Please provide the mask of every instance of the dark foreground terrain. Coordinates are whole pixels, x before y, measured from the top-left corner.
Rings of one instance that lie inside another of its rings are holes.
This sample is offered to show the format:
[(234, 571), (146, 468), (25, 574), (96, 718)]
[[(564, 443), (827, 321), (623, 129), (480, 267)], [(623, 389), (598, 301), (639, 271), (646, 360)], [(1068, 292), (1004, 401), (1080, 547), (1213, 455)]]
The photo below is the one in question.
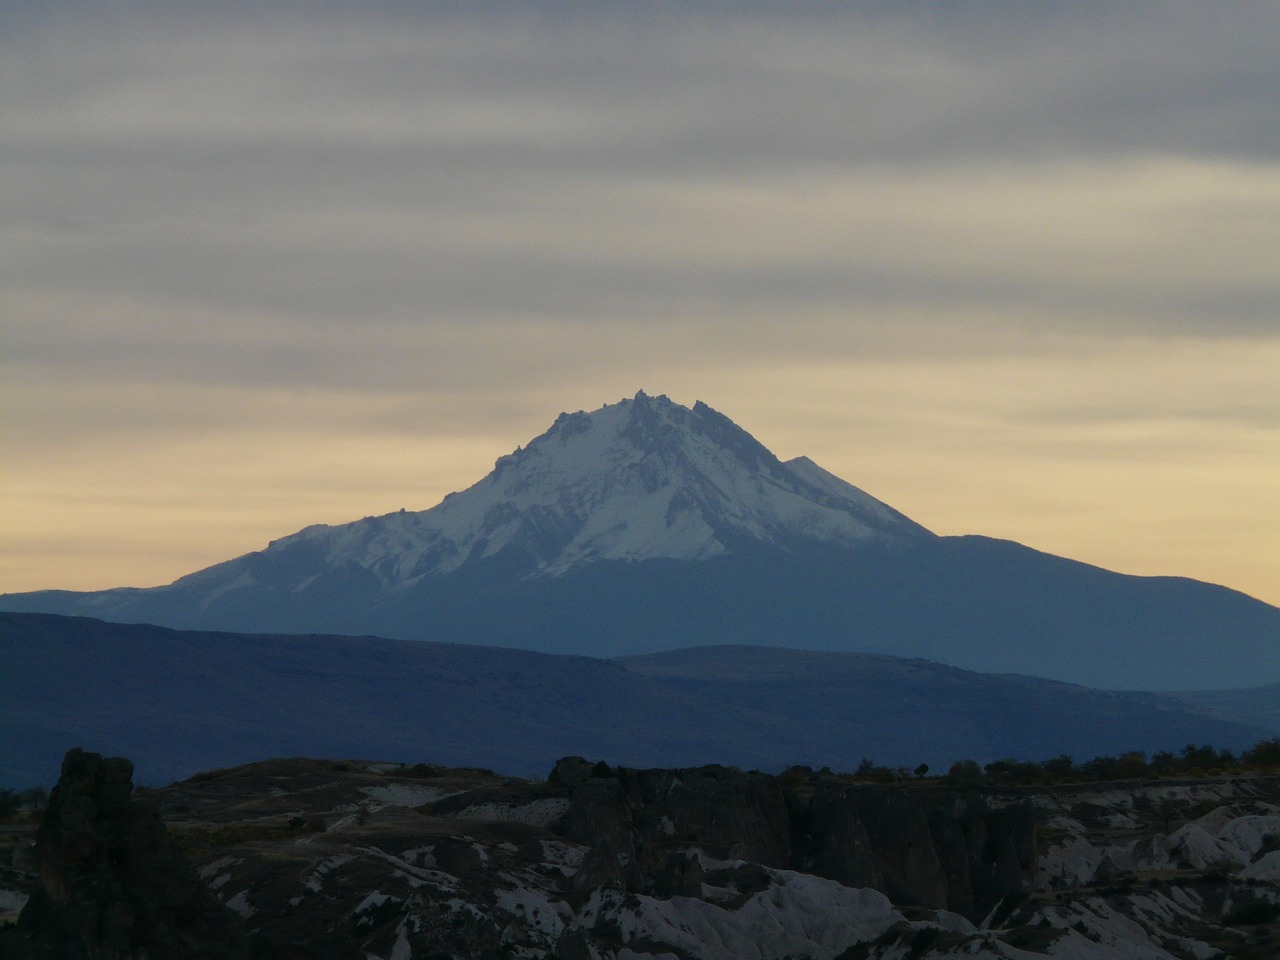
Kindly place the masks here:
[(160, 790), (132, 790), (130, 763), (73, 750), (35, 836), (17, 820), (7, 828), (2, 898), (22, 919), (0, 932), (0, 956), (200, 958), (557, 958), (563, 960), (854, 958), (1274, 958), (1280, 955), (1280, 776), (1271, 774), (1031, 787), (957, 787), (943, 779), (877, 784), (800, 768), (776, 777), (723, 767), (636, 770), (565, 758), (545, 781), (516, 780), (477, 770), (349, 761), (277, 760), (206, 773)]

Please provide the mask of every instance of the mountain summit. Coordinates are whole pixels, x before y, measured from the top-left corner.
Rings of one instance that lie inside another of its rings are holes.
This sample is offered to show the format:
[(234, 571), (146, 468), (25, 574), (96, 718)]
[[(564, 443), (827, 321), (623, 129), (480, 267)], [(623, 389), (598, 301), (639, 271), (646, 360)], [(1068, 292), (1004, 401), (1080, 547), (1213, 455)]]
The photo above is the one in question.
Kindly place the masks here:
[(802, 457), (785, 464), (731, 420), (699, 401), (690, 409), (663, 397), (640, 394), (594, 411), (561, 414), (547, 432), (496, 462), (493, 472), (474, 485), (426, 511), (397, 513), (338, 526), (314, 526), (271, 544), (266, 554), (307, 553), (329, 566), (353, 564), (371, 572), (383, 587), (401, 586), (496, 558), (523, 575), (559, 575), (578, 565), (601, 560), (702, 560), (732, 552), (736, 545), (769, 545), (791, 550), (815, 542), (851, 547), (871, 542), (911, 541), (932, 535), (896, 511)]
[(54, 590), (0, 597), (0, 609), (74, 615), (191, 629), (283, 633), (344, 633), (493, 645), (556, 653), (615, 656), (723, 643), (921, 657), (975, 671), (1028, 674), (1100, 687), (1156, 690), (1241, 687), (1280, 680), (1280, 610), (1224, 588), (1180, 579), (1127, 577), (988, 537), (939, 537), (805, 458), (783, 462), (733, 422), (701, 402), (690, 408), (644, 392), (591, 412), (562, 414), (547, 432), (498, 461), (486, 478), (430, 508), (310, 528), (162, 587), (77, 593)]

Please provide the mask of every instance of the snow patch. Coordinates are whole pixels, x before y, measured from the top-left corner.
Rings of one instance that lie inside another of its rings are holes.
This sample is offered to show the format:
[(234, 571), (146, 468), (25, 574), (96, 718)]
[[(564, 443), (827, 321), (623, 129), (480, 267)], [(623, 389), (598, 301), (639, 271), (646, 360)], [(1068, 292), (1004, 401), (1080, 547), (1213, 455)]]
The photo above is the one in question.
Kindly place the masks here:
[(581, 867), (586, 855), (586, 849), (580, 846), (563, 841), (545, 839), (540, 841), (542, 849), (542, 859), (546, 864), (559, 868), (567, 875), (575, 872)]
[(232, 855), (228, 855), (217, 859), (201, 866), (197, 871), (198, 875), (201, 879), (207, 879), (214, 874), (232, 866), (240, 862), (240, 858)]
[(391, 899), (388, 895), (382, 894), (380, 891), (374, 890), (367, 895), (352, 912), (357, 914), (379, 906)]
[(29, 898), (27, 894), (7, 889), (0, 889), (0, 915), (10, 915), (15, 916), (20, 913), (25, 906)]
[(304, 880), (304, 888), (313, 893), (321, 893), (323, 878), (332, 871), (353, 859), (352, 855), (346, 854), (340, 854), (325, 859), (315, 864)]
[(615, 922), (625, 941), (666, 944), (683, 954), (713, 960), (764, 960), (786, 955), (810, 956), (819, 960), (829, 960), (856, 943), (873, 939), (902, 917), (883, 895), (873, 890), (848, 888), (834, 881), (788, 871), (769, 869), (770, 887), (753, 894), (733, 910), (695, 898), (675, 897), (665, 900), (633, 895), (622, 899), (597, 890), (582, 914), (596, 917), (595, 923)]
[(545, 798), (521, 804), (506, 804), (490, 802), (471, 805), (451, 815), (455, 818), (504, 822), (516, 822), (539, 826), (546, 826), (556, 821), (568, 811), (571, 802), (566, 798)]
[(1242, 862), (1248, 862), (1261, 850), (1266, 836), (1271, 835), (1280, 835), (1280, 816), (1270, 815), (1265, 816), (1254, 815), (1235, 818), (1223, 826), (1218, 832), (1216, 836), (1225, 849), (1235, 853)]
[[(370, 572), (388, 589), (404, 587), (426, 577), (442, 575), (513, 546), (522, 549), (536, 543), (529, 556), (537, 574), (556, 576), (580, 564), (598, 560), (707, 559), (729, 552), (718, 531), (731, 528), (735, 534), (768, 543), (806, 540), (855, 546), (872, 538), (913, 539), (929, 533), (868, 494), (801, 458), (784, 464), (729, 420), (700, 404), (691, 410), (662, 397), (639, 396), (592, 412), (563, 417), (526, 447), (498, 460), (491, 474), (426, 511), (394, 513), (337, 526), (316, 525), (272, 543), (266, 553), (290, 551), (305, 543), (323, 554), (322, 570), (354, 565)], [(237, 567), (221, 574), (234, 577)]]
[(1239, 864), (1247, 860), (1236, 849), (1225, 844), (1194, 824), (1188, 824), (1169, 835), (1170, 856), (1174, 863), (1184, 863), (1201, 870), (1212, 866)]
[(225, 906), (234, 911), (242, 917), (247, 919), (257, 912), (257, 908), (250, 904), (248, 898), (248, 889), (239, 892), (233, 897), (225, 902)]
[(437, 801), (451, 794), (438, 788), (418, 784), (400, 783), (393, 783), (382, 786), (364, 787), (360, 790), (375, 802), (388, 806), (415, 807)]
[(1280, 885), (1280, 850), (1275, 850), (1268, 853), (1256, 862), (1250, 864), (1240, 871), (1239, 877), (1246, 879), (1266, 881)]
[(549, 897), (542, 893), (522, 886), (511, 889), (499, 891), (496, 898), (497, 908), (511, 914), (521, 917), (524, 925), (529, 932), (536, 935), (550, 946), (565, 928), (565, 918), (561, 915), (570, 913), (565, 905), (559, 901), (552, 902)]

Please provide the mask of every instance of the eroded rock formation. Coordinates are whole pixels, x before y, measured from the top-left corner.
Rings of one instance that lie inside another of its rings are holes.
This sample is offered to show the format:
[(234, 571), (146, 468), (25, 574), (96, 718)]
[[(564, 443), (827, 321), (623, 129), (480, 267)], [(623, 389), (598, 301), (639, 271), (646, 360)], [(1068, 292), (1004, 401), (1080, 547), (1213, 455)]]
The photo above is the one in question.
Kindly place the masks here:
[[(784, 956), (825, 960), (966, 960), (1021, 957), (1169, 960), (1219, 956), (1280, 957), (1280, 776), (960, 789), (938, 780), (882, 784), (798, 767), (779, 777), (721, 767), (644, 771), (573, 759), (560, 762), (547, 780), (514, 780), (483, 770), (354, 761), (276, 760), (210, 773), (131, 799), (127, 763), (73, 753), (40, 837), (39, 880), (23, 918), (26, 953), (15, 953), (13, 931), (0, 930), (0, 957), (186, 958), (251, 955), (256, 960), (505, 960), (775, 960)], [(198, 868), (194, 879), (156, 818), (161, 816)], [(224, 905), (219, 913), (197, 886)]]
[(1028, 801), (991, 809), (982, 796), (946, 790), (912, 791), (888, 786), (842, 783), (829, 778), (785, 779), (716, 766), (681, 770), (644, 770), (593, 768), (577, 757), (559, 763), (550, 780), (569, 786), (572, 802), (560, 826), (566, 839), (592, 846), (588, 862), (592, 886), (611, 881), (633, 894), (684, 886), (689, 882), (671, 874), (685, 869), (679, 853), (695, 847), (711, 858), (801, 871), (851, 887), (878, 890), (896, 903), (949, 910), (978, 920), (1004, 897), (1028, 891), (1035, 871), (1035, 810)]
[(236, 960), (249, 957), (235, 916), (218, 904), (173, 842), (155, 808), (133, 797), (132, 762), (74, 749), (68, 752), (35, 839), (33, 854), (38, 882), (19, 918), (14, 950), (29, 957), (120, 960), (148, 957), (175, 960)]

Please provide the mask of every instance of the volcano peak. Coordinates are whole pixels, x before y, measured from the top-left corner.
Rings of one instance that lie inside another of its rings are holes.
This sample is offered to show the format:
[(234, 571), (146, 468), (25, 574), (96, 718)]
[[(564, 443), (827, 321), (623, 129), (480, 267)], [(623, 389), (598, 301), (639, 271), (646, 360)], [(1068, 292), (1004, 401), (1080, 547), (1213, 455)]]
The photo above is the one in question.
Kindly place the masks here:
[(561, 413), (547, 431), (499, 460), (488, 476), (429, 510), (334, 527), (310, 528), (278, 544), (306, 538), (333, 563), (352, 563), (374, 572), (385, 586), (448, 573), (500, 555), (527, 576), (558, 575), (578, 565), (606, 560), (709, 559), (751, 542), (789, 550), (808, 541), (846, 546), (929, 536), (928, 532), (877, 500), (809, 463), (800, 467), (784, 463), (730, 419), (700, 401), (691, 409), (664, 396), (639, 393), (589, 412)]

